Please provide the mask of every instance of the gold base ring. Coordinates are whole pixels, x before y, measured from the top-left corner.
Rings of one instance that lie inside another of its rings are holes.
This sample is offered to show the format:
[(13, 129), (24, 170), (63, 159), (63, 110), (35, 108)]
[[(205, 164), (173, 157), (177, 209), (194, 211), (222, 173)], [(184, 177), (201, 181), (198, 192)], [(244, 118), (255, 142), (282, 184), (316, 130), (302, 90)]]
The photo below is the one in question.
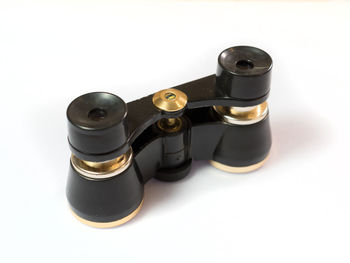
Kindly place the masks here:
[(121, 219), (115, 221), (107, 222), (96, 222), (87, 220), (79, 216), (71, 209), (72, 212), (75, 218), (76, 218), (81, 222), (89, 226), (97, 228), (111, 228), (124, 224), (134, 218), (140, 210), (143, 204), (143, 199), (140, 204), (132, 213), (125, 217)]
[(211, 165), (218, 169), (222, 170), (226, 172), (235, 173), (246, 173), (251, 172), (258, 169), (262, 166), (264, 165), (268, 158), (268, 155), (266, 158), (258, 163), (249, 166), (239, 167), (234, 167), (226, 165), (223, 164), (212, 160), (209, 161)]

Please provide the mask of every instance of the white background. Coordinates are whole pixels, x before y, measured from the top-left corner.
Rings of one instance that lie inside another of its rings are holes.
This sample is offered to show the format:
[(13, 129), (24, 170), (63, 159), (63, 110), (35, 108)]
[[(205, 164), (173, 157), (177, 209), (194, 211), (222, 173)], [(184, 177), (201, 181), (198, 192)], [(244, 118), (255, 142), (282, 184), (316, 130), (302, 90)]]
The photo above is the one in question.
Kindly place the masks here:
[[(276, 262), (350, 262), (350, 177), (349, 166), (350, 130), (349, 126), (350, 76), (350, 4), (345, 2), (327, 1), (295, 2), (167, 1), (122, 2), (112, 1), (9, 1), (0, 3), (0, 157), (1, 177), (0, 200), (0, 262)], [(263, 168), (251, 174), (235, 175), (219, 171), (204, 162), (195, 162), (191, 174), (183, 180), (175, 183), (164, 183), (153, 180), (146, 184), (144, 206), (134, 219), (121, 227), (105, 230), (90, 228), (77, 221), (70, 213), (65, 196), (65, 187), (70, 155), (66, 138), (67, 132), (65, 111), (70, 101), (81, 94), (93, 91), (108, 91), (118, 95), (128, 102), (162, 89), (170, 87), (214, 73), (219, 52), (233, 45), (252, 45), (263, 49), (271, 55), (274, 61), (271, 95), (269, 100), (273, 137), (271, 157)]]

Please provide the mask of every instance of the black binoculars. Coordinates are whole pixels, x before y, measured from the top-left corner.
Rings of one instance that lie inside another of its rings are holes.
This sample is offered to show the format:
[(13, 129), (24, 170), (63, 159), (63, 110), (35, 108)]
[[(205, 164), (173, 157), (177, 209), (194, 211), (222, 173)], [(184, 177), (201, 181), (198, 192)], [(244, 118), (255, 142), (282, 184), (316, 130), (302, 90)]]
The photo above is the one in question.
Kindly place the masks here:
[(272, 59), (267, 53), (260, 49), (247, 46), (237, 46), (226, 49), (219, 54), (217, 72), (206, 77), (164, 90), (126, 104), (123, 100), (114, 94), (103, 92), (88, 93), (73, 100), (67, 109), (69, 146), (72, 152), (67, 185), (67, 198), (73, 214), (82, 222), (95, 227), (112, 227), (125, 223), (136, 215), (142, 206), (144, 193), (144, 184), (153, 177), (159, 180), (171, 182), (182, 179), (190, 172), (192, 160), (207, 160), (215, 167), (228, 172), (239, 173), (250, 172), (262, 166), (267, 159), (271, 146), (271, 135), (267, 102), (270, 86)]

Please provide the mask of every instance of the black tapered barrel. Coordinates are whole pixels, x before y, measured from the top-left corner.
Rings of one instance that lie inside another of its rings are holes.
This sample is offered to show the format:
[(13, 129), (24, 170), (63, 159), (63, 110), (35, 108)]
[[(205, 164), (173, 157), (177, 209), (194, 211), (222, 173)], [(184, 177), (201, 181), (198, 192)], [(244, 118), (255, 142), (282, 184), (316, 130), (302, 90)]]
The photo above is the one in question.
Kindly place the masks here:
[(144, 188), (134, 164), (133, 162), (127, 170), (116, 176), (105, 180), (90, 180), (80, 175), (71, 165), (69, 169), (69, 173), (66, 191), (68, 201), (72, 210), (80, 217), (93, 222), (110, 222), (122, 219), (134, 211), (142, 203)]

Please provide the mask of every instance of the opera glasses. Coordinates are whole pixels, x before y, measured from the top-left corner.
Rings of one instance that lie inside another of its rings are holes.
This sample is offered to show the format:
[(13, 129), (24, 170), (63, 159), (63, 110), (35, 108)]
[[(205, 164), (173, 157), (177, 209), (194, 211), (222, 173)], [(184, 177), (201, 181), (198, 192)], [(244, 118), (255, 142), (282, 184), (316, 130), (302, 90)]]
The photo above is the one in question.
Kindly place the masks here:
[(271, 57), (265, 52), (257, 48), (246, 46), (237, 46), (225, 50), (219, 55), (217, 73), (212, 75), (168, 89), (163, 90), (143, 98), (127, 103), (117, 96), (109, 93), (99, 92), (85, 94), (72, 101), (67, 110), (69, 146), (72, 152), (67, 187), (67, 197), (73, 213), (80, 221), (95, 227), (112, 227), (125, 223), (136, 215), (142, 206), (144, 193), (144, 184), (152, 178), (169, 182), (183, 179), (190, 171), (192, 160), (207, 160), (215, 167), (228, 172), (239, 173), (249, 172), (261, 167), (266, 160), (271, 146), (271, 137), (267, 99), (269, 94), (272, 63)]

